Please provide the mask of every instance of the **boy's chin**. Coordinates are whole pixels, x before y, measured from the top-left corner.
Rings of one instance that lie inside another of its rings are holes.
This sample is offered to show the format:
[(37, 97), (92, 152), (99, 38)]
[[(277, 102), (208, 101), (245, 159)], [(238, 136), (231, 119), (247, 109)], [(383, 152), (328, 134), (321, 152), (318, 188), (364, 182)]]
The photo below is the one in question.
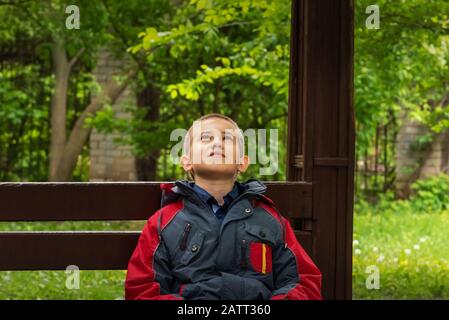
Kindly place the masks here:
[(215, 164), (209, 165), (203, 164), (194, 169), (195, 175), (197, 175), (204, 179), (235, 179), (237, 172), (236, 165), (230, 164)]

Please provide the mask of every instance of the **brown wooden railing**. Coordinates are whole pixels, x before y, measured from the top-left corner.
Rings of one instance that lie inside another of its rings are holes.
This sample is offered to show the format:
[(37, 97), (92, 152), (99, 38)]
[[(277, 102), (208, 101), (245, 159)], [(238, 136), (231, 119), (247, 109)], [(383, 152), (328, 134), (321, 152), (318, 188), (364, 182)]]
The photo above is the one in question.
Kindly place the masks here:
[[(0, 183), (0, 221), (27, 221), (31, 222), (44, 221), (53, 221), (146, 220), (160, 208), (161, 191), (158, 182), (143, 182), (141, 183)], [(30, 232), (16, 231), (0, 232), (0, 270), (61, 270), (70, 265), (77, 265), (81, 270), (104, 269), (126, 269), (127, 263), (137, 242), (140, 231), (36, 231)], [(280, 212), (296, 225), (307, 229), (308, 221), (311, 217), (311, 184), (299, 182), (270, 182), (268, 186), (267, 195), (275, 201)], [(312, 230), (296, 230), (297, 237), (309, 253), (312, 247)]]

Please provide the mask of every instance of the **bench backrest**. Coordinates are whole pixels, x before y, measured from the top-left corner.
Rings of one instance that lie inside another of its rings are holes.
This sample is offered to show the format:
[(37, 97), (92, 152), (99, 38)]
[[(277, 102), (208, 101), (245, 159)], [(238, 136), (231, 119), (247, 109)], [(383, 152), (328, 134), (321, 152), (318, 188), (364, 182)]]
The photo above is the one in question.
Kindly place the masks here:
[[(0, 221), (53, 221), (146, 220), (160, 208), (161, 191), (158, 182), (140, 182), (136, 183), (0, 183)], [(9, 231), (0, 233), (0, 270), (61, 270), (70, 265), (76, 265), (82, 270), (109, 269), (126, 269), (128, 261), (137, 242), (140, 231), (40, 231), (22, 232)], [(292, 219), (297, 227), (301, 219), (305, 223), (311, 217), (311, 184), (298, 182), (267, 183), (267, 195), (274, 200), (283, 215)], [(296, 230), (298, 238), (308, 252), (312, 254), (312, 231)]]

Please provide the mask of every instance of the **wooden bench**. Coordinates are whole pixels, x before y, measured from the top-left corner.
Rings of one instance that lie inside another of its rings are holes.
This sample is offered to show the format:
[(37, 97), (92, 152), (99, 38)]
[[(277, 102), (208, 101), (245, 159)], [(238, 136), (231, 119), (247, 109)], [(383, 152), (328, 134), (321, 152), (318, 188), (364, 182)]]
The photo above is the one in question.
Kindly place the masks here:
[[(0, 221), (8, 222), (26, 221), (30, 222), (55, 221), (101, 221), (146, 220), (160, 208), (161, 191), (158, 182), (140, 183), (0, 183)], [(0, 232), (0, 270), (64, 270), (70, 265), (76, 265), (81, 270), (122, 270), (127, 268), (128, 261), (136, 245), (140, 231), (6, 231)], [(267, 195), (275, 201), (283, 215), (289, 217), (296, 227), (306, 226), (311, 217), (311, 185), (307, 183), (295, 182), (268, 183)], [(297, 230), (296, 235), (307, 251), (312, 255), (312, 231)]]

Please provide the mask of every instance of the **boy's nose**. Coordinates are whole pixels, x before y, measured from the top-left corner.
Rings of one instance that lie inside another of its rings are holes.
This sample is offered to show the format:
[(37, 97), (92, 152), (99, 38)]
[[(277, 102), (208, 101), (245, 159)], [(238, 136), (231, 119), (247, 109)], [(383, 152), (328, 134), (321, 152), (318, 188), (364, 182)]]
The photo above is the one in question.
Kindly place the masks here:
[(214, 148), (216, 147), (220, 147), (221, 149), (222, 145), (222, 139), (219, 138), (221, 137), (214, 137), (213, 142), (213, 146)]

